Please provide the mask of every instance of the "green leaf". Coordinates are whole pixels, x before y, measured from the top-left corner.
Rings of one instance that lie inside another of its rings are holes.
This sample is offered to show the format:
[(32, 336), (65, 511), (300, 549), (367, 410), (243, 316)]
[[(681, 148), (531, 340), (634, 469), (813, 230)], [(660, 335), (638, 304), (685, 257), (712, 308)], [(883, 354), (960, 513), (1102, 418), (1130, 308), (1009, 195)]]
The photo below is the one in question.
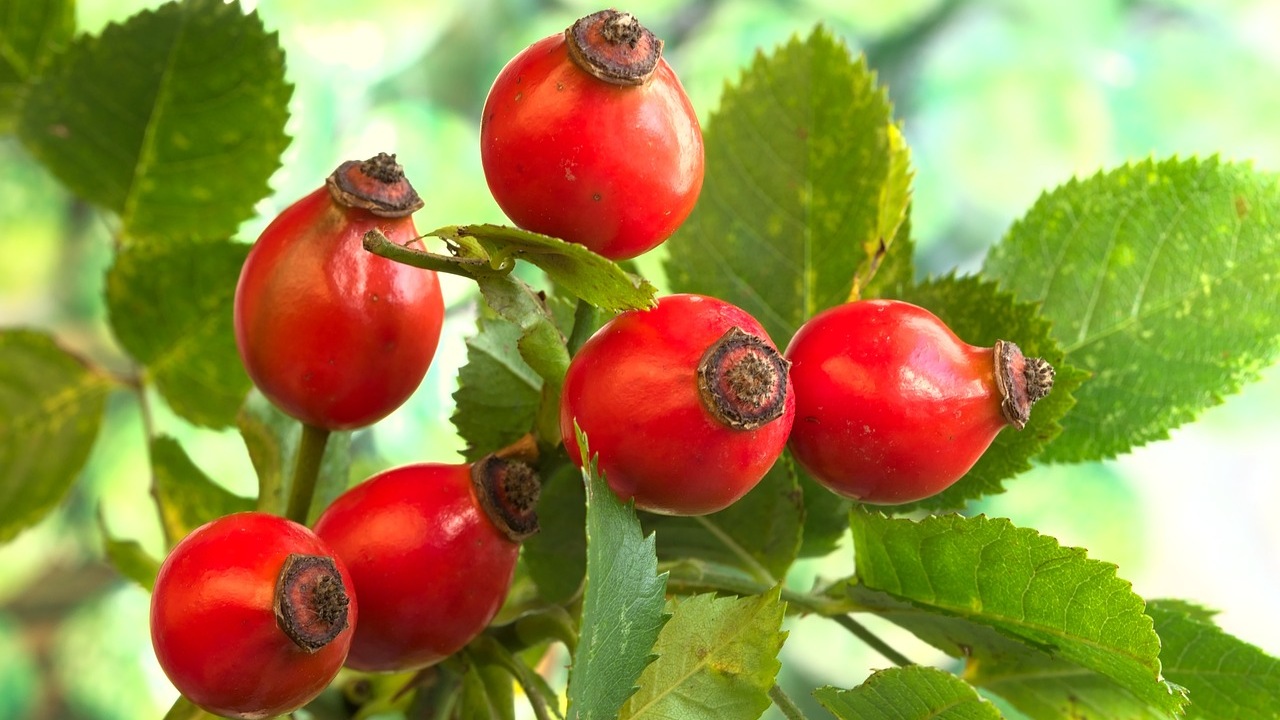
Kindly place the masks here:
[(770, 703), (768, 693), (782, 664), (776, 659), (786, 635), (781, 629), (786, 604), (779, 600), (780, 587), (762, 595), (743, 598), (728, 597), (717, 598), (711, 593), (670, 601), (671, 619), (661, 630), (655, 649), (659, 657), (641, 674), (639, 691), (629, 699), (618, 718), (647, 718), (714, 717), (718, 720), (753, 720), (760, 717)]
[(1011, 294), (999, 291), (994, 283), (975, 277), (946, 276), (903, 288), (898, 298), (926, 308), (938, 316), (965, 342), (982, 347), (992, 347), (997, 339), (1013, 342), (1029, 357), (1042, 357), (1056, 369), (1053, 391), (1034, 405), (1029, 423), (1020, 431), (1010, 427), (998, 434), (991, 446), (966, 475), (942, 493), (918, 502), (894, 507), (895, 513), (917, 509), (951, 509), (963, 507), (966, 501), (982, 496), (1003, 492), (1003, 481), (1031, 469), (1031, 459), (1046, 449), (1061, 430), (1060, 422), (1074, 404), (1073, 392), (1085, 381), (1085, 374), (1064, 362), (1062, 352), (1052, 338), (1050, 325), (1031, 303), (1016, 302)]
[(1147, 612), (1153, 619), (1163, 645), (1161, 656), (1167, 677), (1189, 689), (1192, 702), (1187, 709), (1186, 718), (1257, 720), (1280, 717), (1280, 659), (1269, 656), (1261, 650), (1222, 631), (1210, 620), (1211, 614), (1202, 608), (1179, 601), (1160, 600), (1147, 603)]
[(514, 698), (514, 688), (511, 676), (501, 667), (486, 664), (472, 666), (464, 676), (459, 701), (457, 717), (461, 720), (515, 720)]
[(118, 540), (110, 533), (101, 514), (99, 514), (97, 520), (105, 555), (114, 568), (124, 577), (135, 582), (148, 591), (152, 591), (161, 562), (152, 556), (135, 540)]
[(791, 461), (787, 458), (779, 460), (754, 489), (724, 510), (699, 517), (673, 517), (645, 514), (641, 516), (645, 529), (656, 534), (658, 557), (666, 559), (698, 558), (738, 568), (767, 585), (773, 585), (786, 576), (787, 571), (797, 556), (801, 539), (804, 505)]
[(218, 720), (220, 716), (204, 711), (193, 703), (184, 697), (180, 697), (166, 714), (162, 720)]
[(1094, 374), (1077, 394), (1078, 405), (1063, 422), (1063, 435), (1045, 452), (1054, 461), (1077, 462), (1111, 457), (1159, 438), (1237, 390), (1275, 360), (1280, 344), (1280, 294), (1260, 291), (1280, 284), (1280, 187), (1276, 176), (1215, 159), (1144, 161), (1067, 184), (1043, 196), (988, 255), (982, 271), (1024, 300), (1039, 303), (1070, 363)]
[(672, 290), (715, 295), (739, 306), (760, 320), (772, 338), (783, 346), (803, 321), (822, 309), (845, 302), (850, 297), (855, 273), (869, 273), (868, 261), (894, 240), (889, 236), (905, 216), (909, 177), (905, 147), (892, 120), (889, 100), (863, 59), (853, 60), (847, 47), (821, 27), (803, 41), (796, 39), (767, 57), (760, 53), (735, 86), (728, 87), (705, 127), (706, 178), (700, 199), (689, 219), (669, 242), (666, 269)]
[(175, 439), (162, 436), (152, 440), (150, 450), (152, 469), (154, 476), (154, 491), (166, 537), (174, 544), (198, 527), (212, 520), (232, 513), (254, 510), (254, 499), (237, 496), (216, 483), (198, 468)]
[(79, 36), (32, 87), (18, 122), (18, 133), (31, 152), (75, 193), (120, 215), (125, 236), (132, 238), (192, 237), (210, 239), (230, 237), (242, 221), (252, 216), (254, 204), (269, 193), (268, 182), (289, 139), (284, 130), (292, 88), (284, 79), (284, 58), (275, 33), (266, 33), (256, 13), (243, 14), (239, 5), (215, 0), (183, 0), (136, 14), (123, 24), (109, 25), (99, 37)]
[(860, 287), (859, 297), (867, 299), (876, 298), (896, 299), (902, 297), (915, 283), (914, 242), (911, 236), (911, 226), (909, 213), (899, 230), (897, 239), (882, 259), (873, 278)]
[(48, 335), (28, 330), (0, 330), (0, 419), (0, 466), (5, 469), (0, 475), (0, 543), (9, 540), (53, 510), (67, 493), (87, 460), (102, 421), (107, 393), (112, 387), (112, 381), (60, 347)]
[(974, 688), (953, 674), (928, 666), (906, 666), (875, 671), (863, 684), (850, 690), (841, 690), (831, 687), (820, 688), (813, 693), (821, 704), (841, 720), (999, 720), (1002, 716), (993, 705), (978, 695)]
[(518, 348), (521, 332), (519, 327), (501, 318), (483, 316), (478, 320), (478, 333), (466, 341), (467, 362), (458, 373), (458, 389), (453, 395), (456, 407), (451, 421), (466, 444), (464, 455), (468, 461), (474, 461), (515, 441), (531, 430), (541, 397), (543, 381), (521, 357)]
[(234, 294), (239, 274), (250, 247), (230, 240), (131, 244), (119, 252), (107, 276), (106, 295), (110, 322), (118, 341), (143, 365), (172, 409), (181, 417), (201, 426), (219, 428), (232, 425), (251, 385), (236, 348), (233, 324)]
[[(997, 673), (1002, 664), (1026, 664), (1026, 658), (1042, 656), (1101, 674), (1148, 706), (1165, 713), (1178, 713), (1186, 697), (1161, 677), (1160, 640), (1131, 585), (1115, 575), (1116, 566), (1087, 558), (1081, 549), (1061, 547), (1053, 538), (1014, 526), (1007, 520), (936, 515), (917, 522), (856, 510), (851, 513), (859, 585), (850, 590), (856, 600), (953, 656), (966, 658), (972, 673)], [(1075, 691), (1068, 682), (1062, 688)]]
[(512, 227), (485, 224), (442, 228), (429, 234), (455, 242), (464, 237), (475, 239), (487, 252), (492, 265), (500, 266), (513, 259), (523, 259), (543, 270), (557, 285), (595, 306), (612, 312), (652, 307), (657, 289), (645, 279), (626, 272), (618, 265), (578, 244)]
[[(256, 509), (273, 514), (285, 514), (301, 432), (301, 424), (275, 407), (255, 390), (249, 396), (237, 417), (237, 425), (259, 480), (259, 493)], [(350, 485), (352, 431), (329, 433), (308, 517), (313, 519)]]
[(520, 279), (506, 275), (480, 277), (477, 282), (487, 305), (503, 319), (517, 327), (520, 335), (516, 342), (517, 349), (524, 360), (545, 383), (560, 387), (570, 362), (564, 339), (543, 297)]
[[(801, 545), (798, 552), (799, 557), (821, 557), (833, 552), (847, 532), (849, 524), (849, 511), (852, 505), (851, 501), (836, 494), (822, 486), (800, 467), (796, 466), (798, 485), (802, 494), (804, 519)], [(789, 451), (783, 456), (791, 461)]]
[(75, 0), (0, 0), (0, 134), (12, 131), (30, 83), (40, 74), (46, 64), (71, 38), (75, 29)]
[(644, 537), (632, 503), (622, 504), (609, 488), (588, 449), (588, 440), (579, 430), (578, 441), (582, 449), (586, 498), (587, 577), (583, 597), (579, 644), (573, 655), (568, 681), (569, 716), (579, 720), (616, 720), (620, 708), (635, 691), (638, 678), (653, 658), (651, 653), (665, 619), (664, 598), (667, 575), (658, 575), (654, 536)]
[(586, 518), (586, 501), (584, 487), (577, 467), (566, 462), (550, 472), (543, 483), (538, 508), (540, 531), (522, 544), (522, 556), (541, 598), (550, 603), (564, 604), (577, 597), (586, 574), (587, 553), (584, 529)]

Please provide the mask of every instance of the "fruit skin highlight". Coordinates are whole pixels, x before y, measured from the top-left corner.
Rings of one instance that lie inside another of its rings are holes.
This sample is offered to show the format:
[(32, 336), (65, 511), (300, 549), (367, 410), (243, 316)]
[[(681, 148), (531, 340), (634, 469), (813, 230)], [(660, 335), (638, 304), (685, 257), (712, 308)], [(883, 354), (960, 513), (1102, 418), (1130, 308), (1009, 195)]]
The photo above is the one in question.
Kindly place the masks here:
[(272, 717), (292, 712), (316, 697), (335, 677), (347, 656), (358, 614), (350, 575), (331, 549), (310, 530), (284, 518), (257, 512), (230, 514), (199, 527), (177, 544), (160, 567), (151, 599), (150, 626), (154, 650), (164, 672), (183, 695), (205, 710), (225, 716), (250, 719)]
[(376, 228), (394, 242), (422, 250), (410, 213), (423, 206), (392, 156), (380, 155), (367, 161), (343, 163), (323, 186), (285, 209), (262, 233), (243, 266), (235, 294), (234, 323), (237, 346), (249, 377), (270, 401), (292, 417), (319, 428), (343, 430), (367, 426), (392, 413), (418, 388), (435, 354), (443, 323), (444, 304), (436, 272), (406, 266), (365, 251), (362, 244), (365, 233)]
[(606, 324), (582, 346), (569, 365), (561, 400), (560, 426), (568, 456), (581, 465), (581, 451), (575, 433), (575, 423), (587, 435), (590, 450), (613, 491), (623, 500), (634, 499), (638, 509), (670, 515), (701, 515), (724, 509), (755, 487), (784, 449), (796, 407), (785, 364), (763, 327), (744, 310), (716, 298), (687, 294), (662, 297), (653, 309), (626, 311)]
[(696, 114), (674, 71), (661, 56), (662, 43), (629, 14), (603, 10), (580, 20), (565, 32), (542, 39), (515, 56), (497, 76), (484, 105), (481, 126), (481, 159), (490, 191), (504, 212), (518, 227), (580, 244), (607, 258), (618, 260), (635, 257), (664, 242), (682, 224), (696, 203), (704, 177), (704, 147)]
[(978, 460), (1002, 429), (1011, 425), (1019, 429), (1028, 421), (1031, 405), (1052, 388), (1053, 368), (1039, 358), (1025, 358), (1015, 344), (999, 340), (992, 349), (965, 344), (937, 316), (914, 304), (893, 300), (864, 300), (833, 307), (813, 317), (799, 329), (786, 350), (796, 397), (796, 417), (789, 444), (793, 458), (819, 482), (841, 496), (872, 504), (899, 504), (931, 497), (958, 481)]

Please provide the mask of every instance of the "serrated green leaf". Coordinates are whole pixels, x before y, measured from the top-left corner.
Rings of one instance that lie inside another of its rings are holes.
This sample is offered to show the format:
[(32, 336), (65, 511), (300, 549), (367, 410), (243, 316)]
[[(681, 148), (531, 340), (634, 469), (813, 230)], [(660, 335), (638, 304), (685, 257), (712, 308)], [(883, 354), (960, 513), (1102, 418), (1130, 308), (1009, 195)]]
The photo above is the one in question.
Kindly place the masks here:
[(657, 551), (661, 559), (698, 558), (738, 568), (767, 585), (773, 585), (783, 578), (798, 555), (801, 538), (804, 507), (792, 462), (787, 458), (778, 460), (755, 488), (724, 510), (699, 517), (677, 517), (642, 514), (641, 519), (646, 530), (654, 533), (657, 538)]
[(585, 527), (586, 500), (584, 486), (576, 466), (566, 462), (548, 475), (543, 484), (538, 508), (540, 532), (522, 543), (522, 557), (542, 599), (550, 603), (565, 604), (578, 595), (585, 577), (587, 561)]
[(30, 84), (38, 76), (49, 59), (71, 39), (75, 29), (75, 0), (0, 0), (0, 133), (7, 133), (12, 130)]
[(150, 457), (154, 479), (154, 492), (167, 538), (175, 544), (196, 528), (219, 517), (233, 513), (254, 510), (255, 503), (253, 499), (235, 495), (211, 479), (193, 462), (179, 443), (173, 438), (162, 436), (153, 439), (150, 448)]
[(100, 513), (97, 519), (104, 552), (111, 565), (124, 577), (135, 582), (148, 591), (152, 591), (161, 562), (152, 556), (135, 540), (120, 540), (114, 537), (106, 526), (103, 518)]
[(897, 299), (915, 284), (914, 241), (911, 235), (911, 224), (909, 211), (898, 232), (896, 240), (886, 253), (872, 278), (862, 286), (859, 297), (864, 299), (879, 298)]
[(0, 466), (5, 469), (0, 475), (0, 542), (7, 541), (54, 509), (70, 489), (88, 458), (98, 432), (112, 381), (60, 347), (50, 336), (31, 330), (0, 330), (0, 419)]
[(1073, 392), (1086, 380), (1083, 373), (1064, 362), (1062, 352), (1052, 338), (1050, 325), (1033, 304), (1015, 301), (1011, 294), (999, 291), (994, 283), (973, 276), (965, 277), (947, 276), (902, 288), (898, 298), (925, 307), (943, 320), (964, 342), (981, 347), (992, 347), (997, 339), (1016, 343), (1027, 357), (1041, 357), (1056, 368), (1053, 391), (1034, 405), (1029, 422), (1021, 431), (1009, 427), (997, 435), (991, 446), (965, 476), (941, 493), (918, 502), (895, 506), (894, 512), (905, 512), (917, 509), (954, 509), (962, 507), (969, 500), (1004, 491), (1003, 481), (1031, 469), (1031, 459), (1041, 453), (1061, 431), (1060, 422), (1074, 404)]
[(292, 88), (284, 79), (284, 58), (275, 33), (267, 33), (256, 13), (244, 14), (238, 5), (215, 0), (182, 0), (134, 15), (122, 24), (111, 24), (97, 37), (77, 37), (31, 88), (18, 121), (18, 134), (34, 156), (75, 193), (120, 215), (126, 238), (194, 237), (208, 239), (231, 237), (240, 222), (252, 216), (254, 204), (269, 193), (268, 182), (289, 139), (284, 130)]
[[(857, 299), (865, 296), (866, 290), (887, 258), (899, 254), (897, 247), (900, 240), (910, 238), (902, 231), (909, 231), (907, 220), (910, 206), (912, 171), (910, 164), (910, 152), (900, 128), (892, 123), (887, 130), (889, 149), (889, 166), (887, 175), (881, 187), (878, 205), (879, 214), (874, 232), (863, 241), (863, 249), (866, 256), (855, 274), (850, 299)], [(909, 254), (911, 249), (908, 241), (906, 250)]]
[[(278, 409), (255, 390), (251, 393), (238, 414), (236, 422), (259, 480), (259, 492), (256, 509), (273, 514), (284, 514), (287, 505), (301, 432), (301, 424)], [(329, 433), (308, 517), (313, 519), (350, 485), (352, 431)]]
[(568, 681), (569, 716), (577, 720), (616, 720), (620, 708), (633, 693), (641, 673), (652, 660), (652, 650), (666, 618), (663, 605), (667, 574), (658, 575), (654, 536), (644, 536), (631, 501), (624, 505), (612, 492), (588, 451), (588, 439), (579, 431), (578, 442), (583, 454), (583, 474), (586, 490), (587, 575), (583, 596), (578, 648), (574, 653)]
[(1053, 461), (1074, 462), (1108, 458), (1161, 437), (1234, 391), (1274, 360), (1280, 347), (1280, 294), (1259, 290), (1280, 285), (1280, 186), (1275, 175), (1258, 172), (1245, 165), (1206, 160), (1145, 161), (1064, 185), (1043, 196), (988, 255), (982, 271), (1025, 300), (1039, 303), (1070, 363), (1094, 374), (1077, 394), (1078, 406), (1063, 420), (1063, 434), (1044, 454)]
[(1116, 566), (1087, 558), (1081, 549), (1061, 547), (1053, 538), (1011, 525), (1010, 521), (983, 517), (933, 516), (918, 522), (891, 518), (855, 509), (851, 515), (859, 585), (850, 589), (856, 600), (952, 655), (967, 658), (973, 672), (995, 673), (1002, 663), (1024, 663), (1036, 654), (1101, 674), (1151, 708), (1167, 714), (1178, 713), (1185, 702), (1184, 693), (1161, 678), (1160, 640), (1131, 585), (1115, 575)]
[(993, 705), (978, 695), (974, 688), (953, 674), (928, 666), (910, 666), (877, 670), (859, 686), (849, 690), (841, 690), (831, 687), (820, 688), (813, 693), (819, 702), (841, 720), (999, 720), (1002, 716)]
[(671, 618), (663, 628), (656, 645), (657, 659), (644, 670), (639, 682), (640, 688), (623, 707), (618, 718), (646, 718), (713, 717), (719, 720), (753, 720), (760, 717), (770, 703), (768, 693), (781, 666), (777, 656), (787, 635), (781, 629), (786, 604), (780, 601), (780, 586), (762, 595), (743, 598), (730, 597), (716, 598), (714, 594), (699, 595), (670, 601)]
[(547, 383), (559, 387), (562, 383), (570, 361), (563, 337), (543, 298), (522, 280), (509, 276), (487, 276), (476, 280), (488, 306), (503, 319), (517, 327), (520, 333), (516, 346), (523, 360)]
[(1163, 644), (1161, 657), (1168, 679), (1188, 688), (1192, 702), (1185, 713), (1187, 718), (1258, 720), (1280, 717), (1280, 659), (1269, 656), (1261, 650), (1224, 632), (1211, 621), (1209, 611), (1181, 601), (1160, 600), (1147, 603), (1147, 613), (1152, 617)]
[(145, 369), (172, 409), (182, 417), (198, 425), (219, 428), (232, 425), (251, 385), (235, 345), (233, 322), (234, 291), (249, 246), (228, 241), (201, 241), (131, 244), (120, 251), (107, 275), (106, 294), (110, 322), (117, 339)]
[(592, 252), (582, 245), (512, 227), (486, 224), (443, 228), (432, 233), (432, 235), (455, 241), (461, 237), (474, 238), (488, 252), (491, 263), (501, 264), (508, 259), (523, 259), (542, 269), (555, 284), (596, 307), (613, 312), (651, 307), (655, 302), (656, 288), (645, 279), (626, 272), (617, 264)]
[(853, 60), (848, 49), (828, 31), (819, 27), (805, 40), (796, 39), (767, 57), (761, 53), (737, 83), (726, 89), (719, 108), (705, 125), (706, 178), (701, 197), (691, 216), (671, 240), (665, 268), (673, 291), (709, 294), (738, 305), (760, 320), (770, 336), (783, 345), (803, 321), (818, 311), (848, 300), (855, 275), (868, 259), (868, 248), (878, 248), (894, 217), (904, 215), (907, 196), (905, 146), (895, 144), (890, 102), (863, 59)]
[(515, 441), (532, 429), (541, 398), (542, 380), (519, 355), (518, 343), (522, 332), (517, 326), (501, 318), (480, 317), (477, 334), (466, 341), (467, 362), (458, 373), (458, 389), (453, 395), (456, 409), (451, 419), (460, 436), (466, 443), (464, 457), (469, 461), (474, 461)]

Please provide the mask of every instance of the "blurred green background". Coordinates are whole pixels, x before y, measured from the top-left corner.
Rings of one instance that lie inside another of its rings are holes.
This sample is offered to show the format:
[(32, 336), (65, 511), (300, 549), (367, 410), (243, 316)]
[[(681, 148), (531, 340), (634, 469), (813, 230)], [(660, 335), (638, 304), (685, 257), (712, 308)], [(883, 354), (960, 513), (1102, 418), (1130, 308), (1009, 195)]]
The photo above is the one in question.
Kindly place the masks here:
[[(913, 151), (916, 174), (913, 222), (921, 274), (975, 269), (987, 247), (1047, 188), (1141, 156), (1217, 154), (1280, 170), (1280, 43), (1280, 2), (1163, 0), (1000, 1), (880, 0), (649, 0), (626, 7), (668, 42), (666, 52), (704, 120), (715, 109), (721, 89), (756, 52), (824, 23), (865, 54), (887, 85)], [(465, 222), (504, 222), (485, 187), (477, 149), (479, 111), (490, 83), (505, 61), (528, 44), (601, 7), (578, 0), (364, 0), (264, 0), (242, 3), (279, 32), (295, 87), (289, 131), (295, 137), (273, 182), (275, 193), (240, 233), (250, 241), (274, 213), (316, 186), (340, 161), (394, 150), (428, 204), (416, 219), (420, 229)], [(1109, 463), (1038, 468), (971, 510), (1011, 518), (1114, 563), (1144, 597), (1183, 597), (1222, 611), (1217, 620), (1227, 630), (1280, 656), (1280, 522), (1280, 456), (1273, 444), (1280, 427), (1280, 370), (1273, 368), (1261, 380), (1165, 440)], [(147, 594), (103, 565), (95, 516), (100, 506), (111, 532), (163, 554), (158, 522), (149, 503), (144, 437), (134, 400), (122, 393), (110, 402), (109, 418), (82, 478), (61, 511), (0, 550), (0, 718), (159, 718), (175, 696), (152, 656), (147, 631)], [(70, 346), (113, 366), (122, 361), (104, 323), (103, 274), (109, 259), (109, 222), (69, 196), (8, 137), (0, 145), (0, 325), (51, 328)], [(400, 411), (355, 439), (362, 472), (415, 460), (454, 460), (460, 445), (449, 422), (455, 378), (474, 316), (466, 285), (445, 279), (450, 310), (438, 358), (419, 392)], [(819, 684), (853, 685), (886, 661), (820, 621), (791, 622), (792, 636), (784, 651), (785, 685), (798, 698)], [(253, 493), (255, 478), (238, 436), (194, 429), (167, 412), (157, 396), (158, 428), (183, 440), (196, 463), (235, 492)], [(157, 2), (78, 0), (78, 27), (92, 33)], [(846, 552), (798, 565), (790, 580), (799, 587), (853, 569)], [(870, 623), (916, 661), (946, 663), (947, 659), (890, 627)], [(641, 260), (641, 269), (662, 288), (661, 249)]]

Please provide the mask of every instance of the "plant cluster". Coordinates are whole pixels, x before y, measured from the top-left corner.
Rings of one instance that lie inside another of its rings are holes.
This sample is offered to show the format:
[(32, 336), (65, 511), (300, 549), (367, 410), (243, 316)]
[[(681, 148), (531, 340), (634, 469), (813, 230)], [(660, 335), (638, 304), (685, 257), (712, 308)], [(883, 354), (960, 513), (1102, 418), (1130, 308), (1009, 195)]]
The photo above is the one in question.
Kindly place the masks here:
[[(1209, 611), (1182, 600), (1143, 600), (1111, 565), (1007, 520), (954, 513), (1040, 462), (1073, 463), (1108, 458), (1160, 437), (1256, 375), (1280, 351), (1280, 300), (1251, 293), (1280, 277), (1280, 183), (1274, 175), (1214, 159), (1145, 161), (1070, 183), (1044, 195), (992, 250), (977, 275), (917, 279), (910, 235), (910, 155), (885, 93), (866, 66), (825, 29), (755, 59), (702, 127), (656, 37), (627, 12), (598, 11), (516, 55), (494, 81), (480, 121), (480, 151), (489, 190), (515, 226), (457, 225), (419, 234), (411, 217), (423, 205), (394, 154), (341, 164), (321, 187), (282, 211), (250, 248), (227, 239), (263, 196), (283, 148), (288, 90), (279, 49), (255, 16), (215, 0), (174, 1), (93, 37), (74, 37), (66, 4), (23, 4), (21, 93), (0, 96), (0, 123), (71, 190), (119, 218), (114, 262), (106, 277), (109, 323), (132, 365), (124, 375), (69, 352), (39, 330), (0, 331), (0, 398), (11, 421), (0, 434), (0, 457), (15, 460), (0, 486), (0, 539), (8, 539), (55, 509), (87, 458), (109, 393), (121, 389), (201, 427), (238, 429), (259, 478), (257, 498), (235, 497), (202, 472), (174, 439), (147, 424), (154, 496), (168, 547), (164, 560), (102, 528), (105, 553), (123, 575), (152, 590), (151, 632), (158, 661), (182, 695), (167, 718), (264, 718), (299, 711), (318, 717), (514, 718), (518, 684), (537, 718), (758, 717), (772, 705), (790, 719), (807, 714), (778, 680), (787, 616), (819, 615), (862, 640), (889, 662), (858, 687), (815, 689), (817, 704), (837, 718), (1275, 717), (1280, 711), (1280, 661), (1216, 628)], [(457, 385), (454, 425), (467, 446), (463, 463), (432, 457), (351, 480), (352, 433), (388, 416), (417, 390), (434, 359), (444, 319), (440, 272), (474, 281), (479, 317)], [(855, 618), (879, 615), (956, 659), (957, 671), (914, 664)], [(851, 539), (856, 572), (806, 589), (786, 580), (797, 560), (828, 555)], [(105, 123), (91, 89), (112, 75), (131, 78), (112, 106), (147, 110)], [(661, 297), (630, 261), (662, 244), (669, 292)], [(1193, 339), (1174, 330), (1199, 323), (1207, 329)], [(567, 679), (547, 667), (567, 658)]]

